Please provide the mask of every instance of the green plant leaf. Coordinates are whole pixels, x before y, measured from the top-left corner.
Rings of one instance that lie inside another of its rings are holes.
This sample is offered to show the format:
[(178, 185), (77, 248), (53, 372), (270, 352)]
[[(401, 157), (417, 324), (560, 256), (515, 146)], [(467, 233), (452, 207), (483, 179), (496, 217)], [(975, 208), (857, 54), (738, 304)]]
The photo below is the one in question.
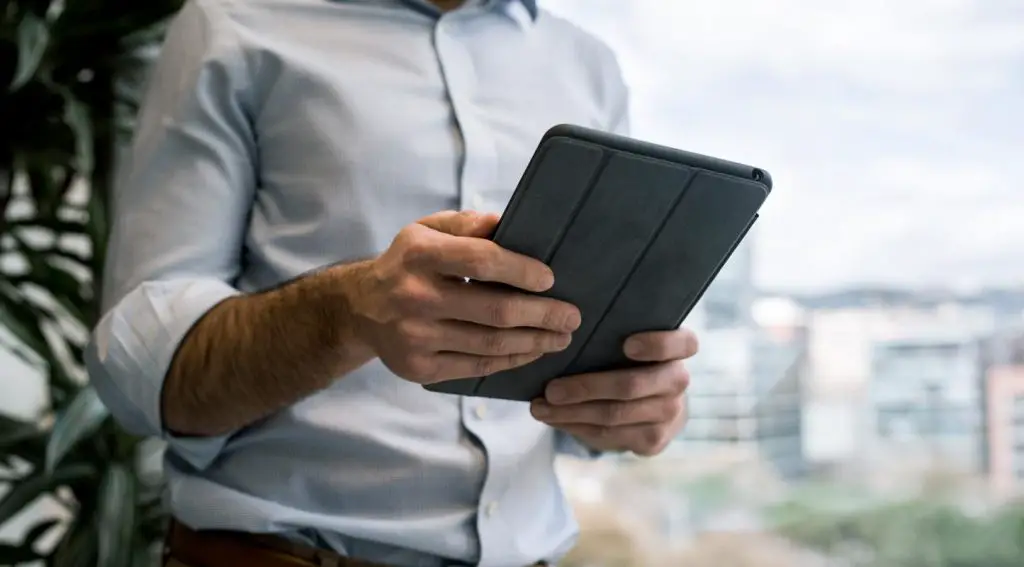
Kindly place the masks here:
[(4, 450), (18, 442), (40, 434), (40, 428), (34, 423), (4, 416), (0, 416), (0, 454), (4, 453)]
[(0, 446), (0, 463), (10, 467), (15, 460), (25, 461), (33, 467), (42, 467), (44, 459), (47, 432), (40, 428), (25, 428), (18, 430), (6, 430), (11, 434), (4, 436), (3, 442)]
[(64, 121), (72, 130), (75, 134), (76, 144), (76, 151), (74, 166), (79, 175), (87, 176), (91, 173), (93, 166), (93, 130), (87, 107), (79, 101), (69, 95), (65, 108)]
[(44, 558), (36, 553), (29, 546), (18, 546), (0, 543), (0, 565), (9, 566), (15, 566), (35, 562)]
[(18, 27), (17, 41), (18, 45), (18, 60), (15, 73), (9, 88), (10, 91), (15, 91), (27, 83), (36, 73), (48, 46), (50, 37), (46, 22), (40, 17), (31, 13), (24, 13)]
[(37, 498), (47, 492), (71, 482), (87, 478), (96, 471), (92, 466), (80, 464), (56, 471), (53, 475), (35, 474), (26, 477), (14, 484), (10, 490), (0, 501), (0, 525), (4, 524)]
[(29, 305), (21, 300), (20, 294), (9, 285), (0, 284), (0, 324), (7, 328), (22, 343), (45, 359), (50, 350), (48, 344), (40, 326), (41, 320), (38, 312)]
[[(21, 218), (8, 220), (6, 225), (10, 228), (44, 228), (52, 230), (56, 232), (70, 234), (82, 234), (86, 229), (86, 225), (80, 222), (57, 219), (50, 219), (44, 220), (34, 216), (30, 216)], [(81, 262), (87, 261), (75, 252), (61, 255), (70, 255), (72, 259)]]
[(37, 354), (18, 343), (10, 341), (0, 336), (0, 350), (3, 350), (13, 355), (23, 361), (27, 366), (34, 367), (41, 364)]
[(70, 450), (80, 441), (94, 432), (110, 414), (92, 387), (86, 387), (81, 389), (71, 403), (58, 418), (53, 428), (47, 448), (45, 466), (46, 473), (51, 473)]
[(132, 471), (123, 464), (116, 463), (107, 469), (100, 488), (97, 524), (98, 530), (98, 567), (131, 567), (134, 535), (136, 520), (136, 503), (137, 481)]
[(97, 527), (91, 519), (83, 519), (79, 518), (68, 530), (64, 535), (49, 559), (49, 565), (53, 567), (96, 567), (97, 545)]
[[(52, 319), (60, 320), (69, 315), (74, 316), (81, 313), (82, 305), (88, 303), (91, 299), (92, 293), (78, 275), (69, 270), (65, 265), (61, 265), (60, 260), (54, 260), (47, 251), (25, 251), (23, 253), (32, 268), (27, 278), (28, 282), (45, 290), (69, 312), (65, 314), (59, 312), (48, 306), (44, 309), (49, 312)], [(81, 318), (75, 317), (75, 323), (85, 324)]]
[(59, 519), (47, 519), (36, 524), (27, 532), (23, 539), (23, 545), (34, 548), (35, 544), (56, 526), (61, 523)]

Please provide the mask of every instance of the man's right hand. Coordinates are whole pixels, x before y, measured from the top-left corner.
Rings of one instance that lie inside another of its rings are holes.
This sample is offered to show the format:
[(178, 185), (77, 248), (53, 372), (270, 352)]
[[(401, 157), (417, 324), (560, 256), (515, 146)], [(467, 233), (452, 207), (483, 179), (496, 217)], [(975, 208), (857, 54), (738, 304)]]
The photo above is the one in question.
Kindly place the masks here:
[(570, 304), (525, 293), (547, 291), (554, 283), (552, 271), (540, 261), (503, 249), (487, 238), (495, 228), (499, 217), (471, 212), (439, 212), (404, 228), (380, 257), (365, 264), (347, 294), (358, 340), (365, 343), (394, 374), (422, 385), (454, 379), (483, 376), (529, 363), (546, 353), (564, 350), (581, 321), (578, 309)]

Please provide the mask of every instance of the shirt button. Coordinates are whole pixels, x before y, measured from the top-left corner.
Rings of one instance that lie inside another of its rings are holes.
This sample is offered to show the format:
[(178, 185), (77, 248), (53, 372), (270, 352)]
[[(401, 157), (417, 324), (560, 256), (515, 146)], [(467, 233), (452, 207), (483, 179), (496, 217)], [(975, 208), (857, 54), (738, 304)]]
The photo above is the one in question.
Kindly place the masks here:
[(492, 501), (485, 506), (485, 516), (490, 517), (496, 513), (498, 509), (498, 502)]
[(485, 419), (487, 412), (487, 408), (485, 404), (480, 404), (475, 407), (474, 412), (478, 419)]

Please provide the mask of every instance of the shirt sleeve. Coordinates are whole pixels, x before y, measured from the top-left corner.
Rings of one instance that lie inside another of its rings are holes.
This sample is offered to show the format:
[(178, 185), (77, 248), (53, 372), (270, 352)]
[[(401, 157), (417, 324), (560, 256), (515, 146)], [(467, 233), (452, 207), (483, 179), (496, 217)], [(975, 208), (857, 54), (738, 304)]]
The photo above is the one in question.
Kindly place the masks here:
[(590, 448), (584, 444), (575, 437), (561, 430), (556, 430), (556, 451), (558, 454), (584, 460), (591, 460), (599, 458), (605, 454), (604, 452)]
[(232, 284), (239, 274), (241, 253), (255, 186), (256, 150), (250, 117), (248, 68), (229, 21), (202, 0), (190, 0), (174, 19), (159, 57), (149, 74), (149, 81), (131, 152), (122, 168), (112, 196), (113, 210), (103, 286), (102, 315), (86, 351), (86, 364), (93, 385), (120, 424), (135, 434), (162, 437), (170, 450), (199, 470), (212, 463), (229, 437), (180, 437), (169, 434), (162, 424), (160, 397), (164, 378), (179, 344), (195, 323), (216, 304), (240, 293)]

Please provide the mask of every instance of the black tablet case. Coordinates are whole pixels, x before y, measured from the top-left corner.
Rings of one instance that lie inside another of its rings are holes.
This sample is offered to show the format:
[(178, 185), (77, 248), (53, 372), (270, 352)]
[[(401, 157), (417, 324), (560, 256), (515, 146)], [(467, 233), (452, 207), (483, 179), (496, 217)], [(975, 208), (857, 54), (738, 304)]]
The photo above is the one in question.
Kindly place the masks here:
[(622, 344), (627, 337), (638, 332), (678, 328), (757, 218), (757, 212), (771, 190), (771, 178), (764, 170), (579, 127), (562, 125), (551, 128), (542, 140), (500, 222), (492, 239), (507, 249), (544, 261), (554, 270), (555, 286), (543, 295), (567, 301), (581, 309), (582, 322), (567, 350), (547, 355), (527, 365), (480, 378), (447, 381), (426, 387), (434, 392), (525, 401), (542, 396), (546, 384), (555, 377), (637, 365), (623, 355)]

